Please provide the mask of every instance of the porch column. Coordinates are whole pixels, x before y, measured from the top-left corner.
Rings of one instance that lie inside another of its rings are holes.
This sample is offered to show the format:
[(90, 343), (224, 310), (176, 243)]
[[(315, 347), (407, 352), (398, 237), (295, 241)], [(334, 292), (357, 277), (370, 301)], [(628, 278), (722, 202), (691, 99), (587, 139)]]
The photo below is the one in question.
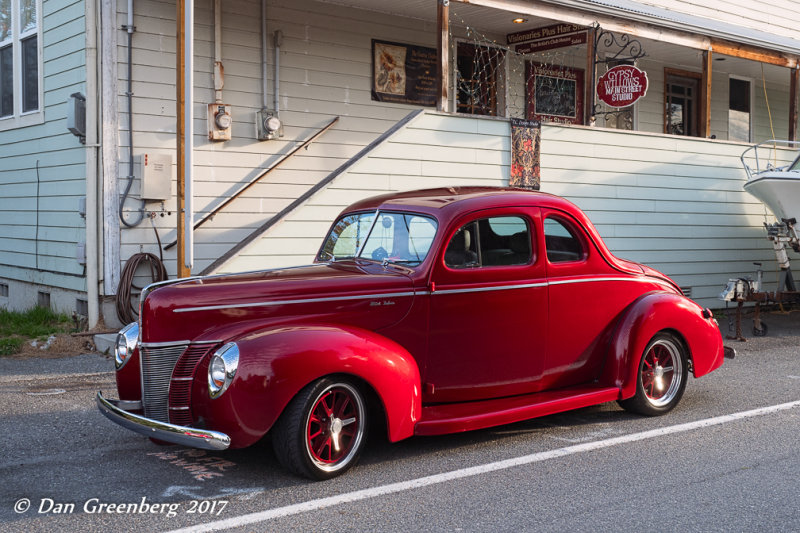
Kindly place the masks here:
[(585, 113), (584, 122), (585, 125), (593, 125), (594, 113), (596, 74), (596, 36), (597, 30), (594, 26), (587, 30), (587, 61), (586, 74), (587, 80), (585, 89), (584, 108)]
[(186, 169), (184, 164), (186, 147), (185, 130), (185, 108), (186, 104), (184, 96), (185, 72), (185, 28), (184, 23), (186, 14), (185, 5), (185, 0), (176, 0), (176, 34), (177, 38), (176, 47), (176, 104), (177, 185), (177, 278), (190, 277), (190, 269), (186, 266), (185, 255), (185, 181)]
[(438, 29), (437, 40), (437, 49), (439, 60), (439, 68), (437, 74), (437, 87), (438, 91), (437, 104), (437, 111), (443, 112), (447, 110), (447, 106), (448, 96), (447, 87), (449, 60), (449, 0), (438, 0), (437, 9), (437, 25)]
[(789, 125), (788, 140), (793, 141), (797, 141), (796, 137), (798, 118), (798, 83), (800, 80), (800, 71), (796, 65), (795, 67), (790, 69), (790, 96), (789, 119)]
[(701, 94), (699, 114), (699, 137), (710, 137), (710, 120), (711, 100), (712, 78), (712, 50), (703, 51), (703, 59), (701, 85), (700, 90)]

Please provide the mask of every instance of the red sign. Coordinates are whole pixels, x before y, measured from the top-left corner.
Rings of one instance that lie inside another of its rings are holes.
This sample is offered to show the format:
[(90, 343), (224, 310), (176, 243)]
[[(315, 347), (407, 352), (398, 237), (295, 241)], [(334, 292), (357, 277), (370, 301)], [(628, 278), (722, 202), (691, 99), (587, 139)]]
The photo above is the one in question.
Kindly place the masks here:
[(608, 106), (618, 108), (630, 106), (639, 99), (645, 96), (648, 83), (647, 76), (645, 72), (632, 65), (619, 65), (610, 69), (599, 78), (596, 89), (598, 98)]

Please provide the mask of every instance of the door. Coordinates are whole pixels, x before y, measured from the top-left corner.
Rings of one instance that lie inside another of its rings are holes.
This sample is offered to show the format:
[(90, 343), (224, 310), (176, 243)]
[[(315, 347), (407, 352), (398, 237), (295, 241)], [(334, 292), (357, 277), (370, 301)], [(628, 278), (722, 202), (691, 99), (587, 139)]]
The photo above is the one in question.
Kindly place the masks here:
[(532, 235), (540, 225), (538, 208), (520, 209), (495, 209), (464, 217), (448, 229), (449, 235), (433, 269), (430, 300), (429, 347), (423, 378), (423, 402), (460, 402), (528, 393), (536, 390), (544, 362), (547, 321), (547, 287), (544, 281), (544, 262), (537, 252)]

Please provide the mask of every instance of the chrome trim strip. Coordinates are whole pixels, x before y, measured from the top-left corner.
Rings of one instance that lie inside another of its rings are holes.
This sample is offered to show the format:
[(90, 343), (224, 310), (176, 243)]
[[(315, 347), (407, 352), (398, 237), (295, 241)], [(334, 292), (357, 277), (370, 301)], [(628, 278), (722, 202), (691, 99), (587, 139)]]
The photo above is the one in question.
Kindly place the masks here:
[(122, 408), (118, 401), (104, 398), (101, 391), (97, 391), (96, 400), (97, 406), (101, 413), (114, 423), (145, 436), (171, 443), (209, 450), (221, 451), (227, 449), (231, 442), (230, 437), (224, 433), (185, 426), (180, 426), (154, 420), (131, 413)]
[(376, 294), (349, 296), (326, 297), (288, 300), (257, 302), (242, 304), (193, 307), (173, 310), (174, 313), (179, 313), (200, 311), (224, 309), (230, 309), (274, 306), (295, 304), (310, 303), (315, 303), (339, 301), (348, 301), (368, 299), (390, 298), (414, 296), (416, 293), (413, 291), (403, 292)]
[(189, 410), (189, 407), (187, 406), (183, 406), (179, 407), (169, 407), (169, 411), (170, 410), (182, 411)]
[(176, 378), (175, 377), (171, 378), (171, 381), (193, 381), (194, 378), (190, 377), (180, 377)]
[(191, 343), (188, 339), (183, 341), (156, 342), (140, 342), (139, 345), (140, 348), (162, 348), (176, 346), (185, 346)]
[(548, 286), (548, 282), (537, 282), (539, 283), (534, 283), (510, 285), (483, 287), (460, 289), (449, 289), (437, 290), (432, 294), (449, 294), (470, 293), (481, 292), (496, 291), (520, 289), (542, 287)]

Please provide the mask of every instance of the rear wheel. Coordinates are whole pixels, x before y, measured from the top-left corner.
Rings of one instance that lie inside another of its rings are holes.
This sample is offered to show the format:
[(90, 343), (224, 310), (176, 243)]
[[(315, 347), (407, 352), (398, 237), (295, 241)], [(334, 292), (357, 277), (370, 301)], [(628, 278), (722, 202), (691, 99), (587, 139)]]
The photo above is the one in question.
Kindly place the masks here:
[(364, 444), (367, 427), (367, 417), (363, 396), (355, 385), (345, 380), (323, 378), (305, 387), (289, 404), (274, 427), (273, 434), (273, 447), (280, 463), (296, 474), (318, 480), (328, 479), (341, 474), (356, 463)]
[(618, 402), (625, 410), (649, 416), (661, 415), (673, 409), (679, 402), (685, 389), (688, 373), (687, 354), (682, 342), (672, 334), (662, 332), (654, 336), (648, 344), (640, 360), (637, 375), (636, 393), (634, 397)]

